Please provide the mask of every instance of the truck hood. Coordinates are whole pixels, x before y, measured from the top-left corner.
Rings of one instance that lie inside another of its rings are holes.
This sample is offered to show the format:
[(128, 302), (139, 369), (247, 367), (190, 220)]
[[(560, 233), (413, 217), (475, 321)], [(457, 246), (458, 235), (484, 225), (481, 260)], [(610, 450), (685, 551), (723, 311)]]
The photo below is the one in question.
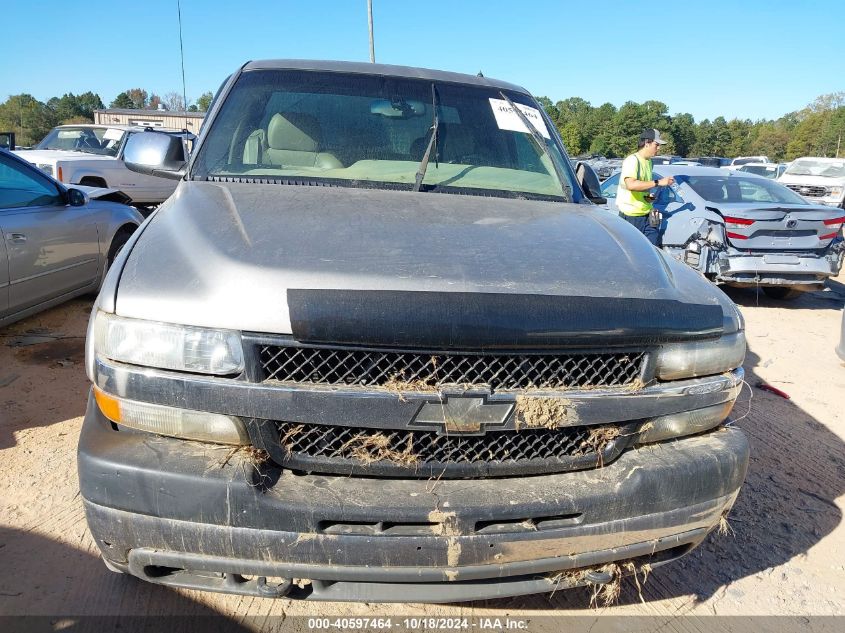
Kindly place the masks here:
[(845, 178), (837, 177), (832, 177), (805, 175), (784, 174), (776, 181), (786, 186), (790, 184), (795, 185), (826, 186), (825, 187), (841, 186), (845, 185)]
[(114, 157), (83, 152), (66, 150), (18, 150), (13, 153), (33, 164), (55, 163), (55, 162), (67, 160), (80, 161), (78, 160), (112, 161), (116, 160)]
[[(258, 332), (291, 334), (302, 314), (318, 314), (321, 300), (335, 306), (335, 321), (363, 319), (372, 311), (407, 313), (404, 297), (492, 297), (530, 315), (533, 305), (548, 312), (550, 300), (558, 302), (557, 312), (578, 312), (582, 319), (602, 321), (604, 331), (631, 329), (631, 302), (638, 304), (642, 330), (661, 319), (644, 308), (669, 309), (663, 321), (680, 315), (708, 314), (711, 336), (715, 309), (721, 330), (723, 315), (736, 315), (730, 300), (694, 271), (662, 254), (626, 222), (594, 206), (433, 193), (269, 184), (224, 184), (183, 181), (171, 198), (152, 216), (125, 263), (115, 298), (116, 314), (159, 321)], [(371, 299), (366, 309), (348, 300), (359, 291)], [(292, 317), (290, 296), (309, 305)]]

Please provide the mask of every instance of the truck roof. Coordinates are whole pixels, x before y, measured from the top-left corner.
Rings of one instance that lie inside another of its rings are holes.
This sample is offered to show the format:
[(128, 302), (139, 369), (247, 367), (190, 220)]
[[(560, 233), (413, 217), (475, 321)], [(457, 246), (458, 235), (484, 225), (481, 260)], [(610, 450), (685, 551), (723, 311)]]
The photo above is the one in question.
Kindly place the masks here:
[(378, 75), (467, 84), (503, 89), (530, 94), (525, 88), (514, 84), (486, 77), (460, 73), (404, 66), (358, 62), (288, 59), (250, 61), (242, 69), (246, 71), (257, 70), (279, 70), (284, 69), (355, 73), (371, 75)]
[(84, 128), (115, 129), (125, 131), (144, 131), (148, 129), (153, 129), (154, 131), (170, 133), (182, 133), (184, 130), (162, 127), (149, 128), (149, 126), (145, 126), (130, 124), (107, 124), (85, 123), (75, 123), (73, 124), (65, 124), (56, 126), (52, 129)]

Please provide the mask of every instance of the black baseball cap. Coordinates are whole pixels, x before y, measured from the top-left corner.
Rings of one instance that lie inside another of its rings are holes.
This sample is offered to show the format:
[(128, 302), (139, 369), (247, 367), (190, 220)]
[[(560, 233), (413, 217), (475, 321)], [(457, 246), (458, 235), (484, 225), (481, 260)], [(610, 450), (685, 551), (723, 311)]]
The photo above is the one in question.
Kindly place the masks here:
[(667, 143), (660, 135), (659, 130), (651, 128), (647, 128), (642, 132), (640, 136), (640, 140), (644, 140), (653, 141), (660, 145)]

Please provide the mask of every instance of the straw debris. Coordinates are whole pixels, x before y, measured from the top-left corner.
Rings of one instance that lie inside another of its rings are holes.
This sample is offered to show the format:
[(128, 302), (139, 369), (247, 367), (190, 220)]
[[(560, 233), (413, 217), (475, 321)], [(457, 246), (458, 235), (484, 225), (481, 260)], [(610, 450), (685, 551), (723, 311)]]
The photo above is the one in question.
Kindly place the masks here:
[(735, 533), (732, 527), (729, 523), (727, 517), (727, 511), (721, 515), (717, 529), (717, 534), (720, 536), (726, 536), (729, 534), (734, 535)]
[(588, 585), (591, 590), (590, 607), (595, 609), (598, 605), (598, 601), (601, 600), (603, 606), (608, 607), (617, 603), (621, 593), (621, 589), (622, 569), (619, 564), (614, 563), (610, 563), (598, 568), (598, 572), (607, 573), (611, 575), (611, 580), (606, 583), (598, 584), (588, 581)]
[(400, 374), (389, 378), (382, 386), (385, 390), (398, 396), (399, 399), (402, 403), (407, 401), (403, 394), (407, 392), (438, 393), (438, 388), (430, 384), (423, 379), (404, 380), (404, 375)]
[(589, 436), (584, 440), (579, 447), (583, 454), (597, 453), (597, 467), (603, 467), (603, 451), (610, 442), (621, 435), (621, 431), (619, 427), (613, 426), (598, 426), (590, 429)]
[(419, 459), (413, 450), (413, 436), (408, 434), (406, 447), (401, 451), (390, 448), (391, 439), (382, 433), (367, 434), (361, 432), (341, 446), (341, 451), (366, 465), (380, 461), (388, 461), (404, 467), (412, 467), (419, 463)]
[[(609, 563), (601, 566), (561, 571), (549, 577), (550, 581), (556, 585), (551, 595), (561, 587), (565, 588), (586, 585), (590, 591), (590, 608), (608, 607), (617, 603), (621, 594), (622, 579), (626, 576), (632, 576), (640, 601), (645, 602), (642, 591), (652, 570), (651, 564), (639, 564), (633, 560), (616, 563)], [(597, 583), (590, 580), (590, 572), (609, 575), (612, 579), (606, 583)]]
[(227, 466), (233, 457), (237, 456), (242, 458), (242, 460), (251, 464), (256, 467), (260, 466), (269, 461), (270, 455), (264, 449), (260, 449), (251, 445), (249, 446), (235, 447), (230, 450), (225, 457), (219, 464), (220, 468)]
[(291, 440), (305, 430), (305, 425), (300, 424), (290, 428), (285, 434), (281, 436), (280, 441), (281, 445), (289, 456), (292, 452), (292, 444)]

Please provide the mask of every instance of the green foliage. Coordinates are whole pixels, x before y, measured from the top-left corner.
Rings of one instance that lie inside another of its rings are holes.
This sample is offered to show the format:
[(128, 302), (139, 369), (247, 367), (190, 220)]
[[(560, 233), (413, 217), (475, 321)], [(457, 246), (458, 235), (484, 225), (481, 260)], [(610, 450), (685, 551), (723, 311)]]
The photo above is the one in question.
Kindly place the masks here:
[(55, 120), (60, 124), (75, 122), (94, 122), (94, 110), (104, 108), (103, 103), (98, 95), (89, 91), (78, 96), (68, 93), (64, 94), (61, 98), (55, 97), (51, 98), (46, 104), (53, 112), (55, 116)]
[(35, 99), (32, 95), (27, 94), (11, 95), (4, 103), (0, 104), (0, 130), (16, 132), (16, 145), (25, 146), (30, 146), (39, 142), (56, 123), (55, 114), (49, 106)]
[(143, 109), (147, 107), (148, 103), (148, 95), (147, 91), (139, 88), (134, 88), (126, 91), (125, 93), (132, 102), (132, 107), (136, 109)]
[(570, 154), (594, 153), (614, 157), (624, 156), (636, 149), (638, 137), (644, 128), (653, 127), (659, 129), (668, 142), (662, 149), (662, 153), (686, 156), (714, 156), (765, 155), (776, 161), (789, 160), (802, 155), (835, 156), (838, 148), (840, 157), (845, 155), (845, 91), (820, 96), (804, 110), (788, 113), (776, 120), (727, 120), (721, 116), (711, 120), (705, 119), (697, 123), (691, 114), (683, 112), (670, 117), (666, 104), (652, 100), (643, 103), (627, 102), (617, 109), (608, 102), (597, 108), (580, 97), (572, 97), (553, 103), (547, 96), (537, 99), (555, 124)]
[(674, 142), (674, 152), (679, 155), (684, 156), (689, 156), (696, 141), (696, 127), (694, 119), (692, 115), (688, 113), (681, 113), (672, 118), (670, 126), (668, 130)]
[(134, 103), (129, 96), (127, 92), (120, 92), (116, 97), (111, 103), (109, 107), (112, 108), (117, 108), (126, 109), (135, 108)]
[(197, 107), (200, 112), (206, 112), (210, 106), (213, 96), (212, 92), (204, 92), (197, 100)]

